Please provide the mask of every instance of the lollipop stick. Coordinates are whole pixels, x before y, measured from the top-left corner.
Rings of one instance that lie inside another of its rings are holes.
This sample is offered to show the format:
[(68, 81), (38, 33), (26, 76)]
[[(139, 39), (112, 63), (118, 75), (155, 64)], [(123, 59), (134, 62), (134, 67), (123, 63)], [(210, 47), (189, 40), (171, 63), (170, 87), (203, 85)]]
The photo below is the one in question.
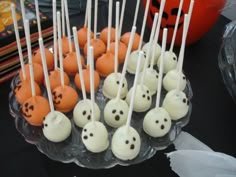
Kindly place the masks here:
[(35, 0), (35, 6), (36, 12), (37, 24), (38, 30), (39, 38), (42, 38), (41, 24), (40, 20), (39, 9), (38, 0)]
[(126, 0), (123, 0), (122, 4), (121, 15), (120, 20), (119, 33), (119, 40), (121, 35), (122, 30), (123, 22), (124, 15), (126, 3)]
[(30, 79), (31, 85), (32, 97), (34, 97), (36, 95), (34, 81), (34, 74), (33, 67), (32, 58), (31, 43), (30, 36), (29, 21), (26, 19), (24, 23), (24, 26), (26, 34), (26, 40), (27, 46), (28, 56), (30, 73)]
[(120, 80), (117, 94), (116, 99), (120, 99), (121, 91), (123, 82), (124, 82), (126, 71), (128, 63), (128, 58), (129, 58), (133, 43), (134, 39), (134, 36), (136, 31), (136, 27), (134, 26), (133, 25), (130, 38), (126, 54), (125, 61), (123, 66), (121, 78)]
[(15, 8), (14, 4), (11, 4), (11, 9), (13, 21), (15, 33), (16, 38), (17, 46), (18, 49), (20, 62), (23, 76), (23, 79), (26, 80), (26, 76), (24, 63), (22, 51), (20, 39), (19, 34), (17, 22)]
[(156, 104), (156, 108), (159, 108), (160, 102), (161, 91), (162, 85), (163, 69), (163, 65), (164, 55), (166, 48), (167, 32), (168, 31), (167, 28), (164, 28), (162, 39), (162, 46), (161, 50), (160, 63), (159, 74), (157, 86), (158, 89), (157, 90)]
[(68, 4), (67, 0), (64, 0), (65, 2), (64, 6), (65, 5), (66, 20), (67, 34), (69, 42), (69, 52), (72, 52), (72, 42), (71, 35), (70, 26), (69, 13), (68, 8)]
[(64, 38), (65, 34), (65, 11), (64, 4), (64, 0), (61, 0), (61, 9), (62, 23), (62, 35)]
[(64, 83), (64, 76), (63, 61), (62, 46), (61, 26), (60, 13), (61, 12), (57, 12), (57, 22), (58, 34), (59, 50), (59, 54), (60, 70), (60, 74), (61, 84), (63, 88), (65, 84)]
[(94, 39), (96, 39), (97, 29), (97, 18), (98, 4), (98, 0), (95, 0), (94, 14), (94, 32), (95, 36), (94, 34)]
[(53, 48), (54, 52), (54, 69), (56, 70), (58, 69), (57, 62), (57, 26), (56, 17), (57, 19), (56, 14), (56, 0), (53, 0), (53, 30), (54, 46), (54, 50)]
[(168, 51), (173, 52), (173, 49), (175, 41), (178, 28), (179, 21), (181, 13), (184, 0), (180, 0), (180, 2), (179, 6), (176, 20), (173, 34), (171, 43), (170, 50)]
[(126, 124), (127, 129), (129, 128), (131, 121), (132, 115), (135, 96), (137, 85), (140, 71), (139, 73), (139, 71), (141, 63), (141, 58), (142, 58), (144, 54), (143, 51), (140, 51), (139, 53), (137, 66), (136, 68), (136, 72), (133, 86), (133, 90), (131, 96), (130, 104), (129, 108), (127, 121)]
[(111, 50), (110, 49), (110, 44), (111, 34), (111, 30), (112, 16), (112, 8), (113, 0), (109, 0), (109, 4), (108, 15), (108, 27), (107, 42), (107, 51)]
[(84, 27), (88, 26), (87, 25), (88, 15), (88, 2), (87, 0), (86, 5), (85, 17), (84, 22)]
[(119, 72), (118, 71), (118, 46), (119, 30), (118, 32), (119, 28), (119, 14), (120, 4), (117, 0), (116, 5), (116, 31), (115, 36), (116, 34), (115, 39), (115, 73)]
[(25, 13), (24, 0), (20, 0), (20, 3), (22, 15), (23, 22), (26, 20)]
[(179, 78), (178, 76), (177, 88), (179, 91), (180, 87), (180, 83), (182, 72), (183, 65), (184, 55), (186, 40), (187, 33), (189, 21), (189, 18), (187, 14), (185, 14), (184, 21), (184, 26), (182, 38), (182, 42), (180, 50), (180, 52), (178, 60), (179, 64), (178, 74)]
[(94, 54), (93, 47), (90, 46), (89, 48), (89, 52), (90, 68), (90, 93), (92, 104), (92, 121), (95, 122), (95, 104), (94, 106), (95, 102), (94, 87), (94, 60), (93, 58)]
[(42, 57), (41, 56), (42, 61), (44, 74), (46, 85), (47, 92), (50, 108), (51, 112), (55, 111), (54, 110), (53, 100), (52, 97), (50, 88), (50, 84), (48, 75), (48, 71), (46, 62), (45, 49), (44, 51), (43, 39), (41, 38), (38, 39), (40, 48), (41, 55)]
[(84, 82), (83, 71), (81, 61), (80, 52), (78, 40), (77, 29), (78, 28), (74, 27), (72, 28), (73, 32), (74, 40), (76, 52), (77, 59), (77, 63), (79, 70), (79, 74), (81, 85), (83, 98), (85, 101), (86, 97), (86, 94)]
[(143, 19), (142, 27), (141, 31), (140, 40), (138, 48), (138, 52), (139, 51), (141, 50), (143, 38), (146, 25), (147, 16), (149, 8), (150, 2), (150, 0), (147, 0), (146, 4), (145, 11)]
[(140, 0), (137, 0), (135, 11), (134, 19), (133, 22), (133, 26), (136, 26), (137, 19), (139, 8)]
[[(91, 25), (91, 0), (88, 0), (87, 4), (88, 2), (88, 23), (87, 38), (87, 56), (89, 54), (90, 40)], [(89, 65), (89, 59), (87, 59), (87, 65)]]
[(191, 19), (193, 9), (194, 3), (196, 1), (192, 0), (191, 0), (188, 13), (188, 23), (187, 32), (189, 27), (189, 26)]

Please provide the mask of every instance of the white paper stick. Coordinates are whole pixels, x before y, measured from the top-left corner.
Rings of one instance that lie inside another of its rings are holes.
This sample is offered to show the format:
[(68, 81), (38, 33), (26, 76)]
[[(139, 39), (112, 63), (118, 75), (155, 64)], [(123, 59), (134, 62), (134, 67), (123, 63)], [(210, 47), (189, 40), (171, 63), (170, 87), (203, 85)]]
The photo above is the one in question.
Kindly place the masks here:
[(86, 93), (84, 81), (83, 72), (81, 61), (81, 56), (79, 46), (77, 31), (77, 28), (75, 27), (72, 28), (73, 32), (74, 40), (76, 52), (77, 59), (77, 63), (79, 71), (80, 82), (81, 84), (83, 99), (86, 100), (87, 96), (86, 98)]
[(23, 22), (23, 24), (26, 19), (25, 15), (25, 11), (24, 0), (20, 0), (21, 10)]
[(138, 82), (139, 75), (140, 71), (141, 59), (142, 58), (144, 54), (143, 51), (139, 51), (138, 62), (136, 68), (136, 72), (134, 80), (134, 83), (132, 89), (133, 87), (133, 90), (131, 94), (131, 98), (129, 108), (127, 119), (126, 125), (127, 129), (129, 128), (131, 121), (133, 109), (134, 101), (136, 100), (134, 100), (135, 98), (136, 90)]
[(182, 75), (182, 71), (184, 58), (185, 47), (186, 41), (187, 32), (189, 21), (188, 14), (185, 14), (184, 19), (184, 25), (182, 38), (182, 42), (179, 55), (178, 61), (179, 65), (178, 72), (178, 76), (177, 89), (180, 90), (180, 80), (182, 79), (180, 79)]
[(68, 4), (67, 0), (63, 0), (65, 1), (65, 5), (64, 3), (65, 7), (66, 21), (67, 32), (67, 36), (69, 43), (69, 52), (72, 52), (72, 41), (71, 37), (70, 22), (69, 17)]
[(143, 73), (141, 79), (141, 85), (143, 85), (145, 76), (146, 76), (146, 72), (149, 62), (149, 60), (151, 52), (151, 47), (153, 44), (152, 45), (153, 41), (153, 38), (157, 23), (158, 15), (158, 13), (155, 13), (154, 19), (151, 32), (149, 39), (149, 45), (146, 55), (146, 59), (144, 64)]
[(120, 20), (119, 33), (119, 40), (122, 32), (123, 21), (125, 9), (126, 4), (126, 0), (123, 0), (122, 5), (121, 13)]
[(116, 25), (116, 31), (115, 36), (116, 34), (115, 39), (115, 70), (114, 70), (116, 74), (118, 71), (118, 50), (119, 34), (119, 16), (120, 4), (117, 0), (116, 5), (116, 23), (115, 21)]
[(60, 74), (61, 84), (63, 88), (65, 84), (64, 81), (64, 74), (63, 61), (62, 46), (62, 42), (61, 29), (61, 25), (60, 12), (57, 12), (57, 20), (58, 36), (58, 40), (59, 50), (59, 54), (60, 70)]
[(56, 14), (56, 0), (53, 0), (53, 15), (52, 13), (53, 17), (53, 32), (54, 46), (53, 45), (54, 49), (53, 49), (54, 51), (54, 69), (56, 70), (58, 69), (57, 62), (57, 26), (56, 17), (57, 19)]
[(94, 38), (95, 40), (97, 37), (96, 38), (97, 34), (96, 36), (97, 32), (97, 18), (98, 4), (98, 0), (95, 0), (94, 14), (94, 35), (95, 33)]
[(111, 34), (111, 30), (112, 16), (112, 10), (113, 0), (109, 0), (108, 16), (108, 26), (107, 41), (107, 51), (111, 50), (110, 49), (110, 44)]
[(44, 75), (46, 86), (48, 98), (51, 112), (54, 111), (55, 111), (53, 103), (53, 101), (51, 93), (50, 84), (48, 75), (48, 71), (46, 61), (45, 51), (44, 49), (43, 40), (44, 39), (40, 38), (37, 40), (39, 41), (39, 45), (41, 54), (42, 58), (41, 56), (43, 67)]
[(41, 22), (39, 13), (39, 9), (38, 0), (35, 0), (35, 6), (36, 12), (37, 24), (38, 30), (39, 38), (43, 38), (42, 37)]
[(164, 28), (163, 32), (162, 41), (161, 55), (160, 58), (160, 65), (158, 77), (157, 89), (156, 104), (156, 108), (159, 108), (160, 104), (161, 91), (162, 85), (163, 72), (164, 58), (164, 54), (166, 49), (167, 33), (168, 32), (167, 28)]
[(178, 28), (179, 21), (182, 10), (182, 8), (184, 0), (180, 0), (178, 11), (175, 24), (174, 31), (172, 37), (172, 39), (169, 51), (172, 52), (173, 52), (173, 49), (175, 41)]
[[(87, 37), (87, 57), (88, 55), (89, 54), (90, 40), (91, 26), (91, 0), (87, 0), (88, 2), (88, 24)], [(89, 61), (88, 56), (87, 59), (87, 65), (89, 65)]]
[(146, 3), (145, 11), (143, 19), (142, 27), (140, 35), (140, 39), (138, 49), (138, 51), (140, 51), (142, 46), (144, 33), (145, 31), (146, 24), (147, 16), (149, 10), (150, 0), (147, 0)]
[(137, 0), (135, 11), (133, 23), (133, 26), (136, 26), (137, 19), (139, 8), (140, 0)]
[(88, 15), (88, 2), (87, 0), (86, 5), (85, 17), (84, 22), (84, 27), (88, 26), (87, 25)]
[(26, 80), (26, 74), (25, 69), (23, 56), (22, 51), (20, 39), (19, 34), (18, 26), (16, 17), (16, 13), (14, 4), (11, 4), (11, 9), (13, 21), (15, 33), (17, 45), (19, 56), (21, 67), (23, 78), (23, 80)]
[(117, 94), (116, 99), (120, 99), (121, 93), (122, 85), (124, 81), (127, 67), (128, 63), (128, 59), (130, 55), (134, 39), (134, 36), (136, 31), (136, 27), (134, 26), (133, 25), (132, 29), (129, 42), (126, 54), (125, 61), (123, 65), (122, 74), (120, 80)]
[(32, 97), (36, 95), (34, 81), (34, 73), (33, 69), (32, 56), (31, 46), (30, 33), (29, 24), (29, 20), (26, 19), (24, 23), (24, 26), (26, 34), (27, 52), (28, 50), (28, 60), (30, 75), (31, 89), (32, 93)]
[(89, 53), (90, 67), (89, 65), (90, 69), (90, 93), (92, 104), (92, 121), (95, 122), (95, 102), (94, 87), (94, 55), (93, 51), (94, 53), (93, 47), (90, 46), (89, 49)]
[(61, 0), (61, 15), (62, 21), (61, 19), (62, 23), (62, 35), (64, 38), (65, 34), (65, 11), (64, 4), (64, 0)]

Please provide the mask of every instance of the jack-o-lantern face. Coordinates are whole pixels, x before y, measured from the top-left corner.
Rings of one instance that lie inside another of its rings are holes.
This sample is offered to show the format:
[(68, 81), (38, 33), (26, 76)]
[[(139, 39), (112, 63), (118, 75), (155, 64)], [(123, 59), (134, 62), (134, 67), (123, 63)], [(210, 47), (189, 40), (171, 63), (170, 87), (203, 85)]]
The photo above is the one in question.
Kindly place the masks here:
[(35, 96), (30, 98), (25, 101), (21, 108), (21, 113), (22, 111), (23, 116), (29, 124), (36, 126), (40, 126), (43, 124), (43, 120), (45, 116), (49, 113), (50, 109), (49, 104), (47, 99), (41, 96)]
[[(215, 23), (221, 12), (221, 10), (224, 6), (226, 0), (195, 0), (191, 19), (186, 44), (190, 44), (200, 39), (213, 25)], [(178, 11), (180, 0), (166, 0), (164, 11), (162, 17), (161, 29), (159, 39), (161, 39), (162, 35), (162, 28), (168, 28), (168, 32), (167, 43), (171, 43), (173, 33)], [(178, 27), (175, 43), (177, 45), (181, 45), (184, 16), (184, 14), (188, 14), (189, 7), (191, 0), (184, 0)], [(151, 28), (154, 17), (155, 12), (159, 12), (161, 0), (152, 0), (150, 4), (149, 12), (148, 17), (148, 24)], [(147, 1), (143, 0), (144, 7)]]

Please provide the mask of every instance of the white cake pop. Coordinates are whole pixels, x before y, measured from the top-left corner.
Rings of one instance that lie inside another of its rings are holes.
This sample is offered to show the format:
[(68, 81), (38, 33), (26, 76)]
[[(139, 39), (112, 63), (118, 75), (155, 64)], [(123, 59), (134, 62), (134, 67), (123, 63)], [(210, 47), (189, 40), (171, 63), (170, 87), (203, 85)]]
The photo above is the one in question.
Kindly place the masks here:
[[(75, 27), (72, 28), (73, 31), (75, 48), (76, 50), (77, 62), (79, 71), (79, 75), (81, 83), (81, 87), (82, 91), (83, 99), (78, 102), (74, 108), (73, 113), (73, 119), (76, 125), (81, 128), (85, 126), (85, 124), (92, 120), (92, 114), (91, 116), (92, 108), (92, 104), (91, 100), (87, 99), (85, 87), (84, 82), (83, 71), (81, 62), (80, 57), (81, 56), (80, 53), (79, 45), (77, 32), (77, 28)], [(95, 102), (95, 120), (97, 120), (97, 122), (100, 118), (100, 110), (97, 104)]]
[[(118, 53), (119, 27), (119, 2), (116, 2), (116, 23), (115, 46), (115, 71), (107, 76), (104, 82), (102, 90), (104, 96), (110, 99), (115, 98), (117, 94), (120, 81), (122, 74), (120, 73), (118, 73)], [(122, 87), (120, 96), (122, 98), (126, 97), (126, 95), (128, 91), (128, 84), (126, 79), (124, 79), (124, 81), (122, 83)]]
[(139, 74), (139, 69), (143, 52), (140, 52), (138, 59), (138, 63), (137, 65), (135, 77), (133, 86), (134, 90), (132, 94), (131, 99), (128, 115), (128, 119), (127, 120), (126, 125), (123, 126), (117, 129), (114, 134), (112, 138), (112, 144), (111, 146), (113, 154), (118, 158), (122, 160), (131, 160), (135, 158), (139, 154), (141, 146), (141, 141), (140, 136), (136, 130), (130, 126), (132, 116), (135, 94), (137, 86)]
[[(145, 10), (143, 19), (141, 32), (140, 37), (139, 45), (137, 50), (132, 52), (129, 58), (128, 57), (128, 62), (127, 71), (132, 74), (135, 74), (135, 71), (136, 69), (138, 56), (142, 46), (144, 33), (146, 25), (147, 16), (149, 8), (150, 2), (150, 0), (147, 0)], [(144, 70), (143, 69), (144, 63), (146, 58), (145, 55), (141, 58), (141, 64), (140, 71)]]
[(94, 93), (94, 74), (93, 76), (94, 70), (94, 58), (93, 51), (93, 47), (89, 47), (89, 51), (90, 71), (90, 90), (91, 94), (92, 110), (92, 121), (88, 122), (83, 128), (81, 136), (82, 140), (83, 143), (88, 150), (92, 152), (97, 153), (101, 152), (107, 149), (109, 145), (108, 134), (106, 127), (100, 122), (96, 121), (95, 118), (95, 107), (94, 100), (95, 102)]
[(184, 54), (185, 45), (188, 27), (188, 22), (189, 20), (188, 15), (185, 15), (184, 28), (183, 32), (182, 41), (179, 58), (180, 64), (181, 67), (180, 67), (178, 71), (178, 75), (179, 75), (176, 89), (169, 91), (165, 97), (163, 102), (163, 106), (168, 112), (171, 117), (172, 120), (177, 120), (182, 118), (188, 113), (189, 107), (189, 101), (186, 96), (186, 94), (182, 91), (180, 89), (180, 82), (182, 74), (182, 70)]
[(162, 47), (160, 61), (161, 63), (159, 73), (159, 79), (157, 84), (158, 90), (156, 98), (156, 104), (155, 108), (149, 111), (145, 116), (143, 122), (143, 128), (146, 133), (151, 136), (155, 138), (164, 136), (165, 135), (168, 133), (171, 127), (171, 119), (167, 111), (163, 108), (159, 106), (160, 104), (161, 89), (162, 85), (163, 67), (163, 62), (165, 49), (166, 45), (167, 33), (167, 29), (164, 29), (162, 43)]
[(46, 59), (44, 51), (44, 47), (42, 38), (39, 38), (39, 41), (40, 51), (42, 55), (42, 61), (45, 79), (47, 92), (48, 96), (49, 103), (51, 111), (45, 118), (45, 119), (43, 122), (43, 135), (50, 141), (55, 142), (59, 142), (63, 141), (69, 137), (71, 133), (72, 127), (70, 120), (62, 113), (57, 111), (55, 111), (53, 104), (52, 94), (51, 92), (49, 80), (48, 76), (48, 72), (46, 63)]
[(54, 112), (51, 112), (46, 116), (44, 121), (43, 122), (43, 133), (46, 138), (50, 141), (55, 142), (59, 142), (63, 141), (69, 137), (71, 133), (71, 129), (72, 129), (70, 120), (63, 114), (61, 112), (57, 111), (52, 111)]
[[(156, 64), (158, 60), (159, 56), (160, 58), (161, 49), (160, 45), (156, 43), (153, 44), (149, 42), (147, 43), (145, 43), (142, 48), (142, 49), (145, 53), (149, 52), (147, 51), (150, 50), (150, 53), (154, 53), (154, 64)], [(146, 59), (149, 59), (149, 63), (151, 63), (151, 57), (152, 57), (150, 54), (149, 58)]]
[[(179, 72), (175, 69), (170, 71), (164, 76), (163, 81), (163, 87), (168, 91), (169, 91), (173, 89), (177, 88), (177, 83), (179, 78), (177, 77), (179, 77), (178, 73)], [(185, 89), (186, 85), (187, 84), (185, 75), (182, 73), (181, 72), (180, 83), (180, 90), (183, 91)]]
[[(129, 106), (128, 105), (125, 101), (120, 98), (122, 98), (121, 93), (122, 95), (123, 84), (125, 77), (127, 65), (128, 62), (125, 59), (125, 62), (123, 66), (121, 77), (120, 77), (118, 90), (116, 93), (116, 98), (113, 99), (108, 102), (107, 103), (104, 109), (104, 119), (107, 124), (112, 127), (117, 128), (124, 124), (125, 123), (127, 119)], [(126, 59), (129, 56), (132, 46), (134, 38), (136, 27), (133, 27), (131, 33), (130, 41), (129, 42), (127, 51), (126, 55)]]

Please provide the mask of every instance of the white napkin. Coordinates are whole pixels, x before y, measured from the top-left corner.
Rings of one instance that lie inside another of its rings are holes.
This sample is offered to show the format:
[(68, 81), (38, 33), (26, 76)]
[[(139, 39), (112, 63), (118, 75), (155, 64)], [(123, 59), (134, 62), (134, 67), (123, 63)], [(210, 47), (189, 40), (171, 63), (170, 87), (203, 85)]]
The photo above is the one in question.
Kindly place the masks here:
[(189, 134), (183, 131), (175, 141), (174, 144), (177, 150), (173, 152), (168, 153), (167, 156), (170, 160), (171, 164), (170, 165), (173, 171), (177, 173), (181, 177), (236, 177), (236, 159), (233, 157), (219, 152), (215, 152), (206, 145)]

